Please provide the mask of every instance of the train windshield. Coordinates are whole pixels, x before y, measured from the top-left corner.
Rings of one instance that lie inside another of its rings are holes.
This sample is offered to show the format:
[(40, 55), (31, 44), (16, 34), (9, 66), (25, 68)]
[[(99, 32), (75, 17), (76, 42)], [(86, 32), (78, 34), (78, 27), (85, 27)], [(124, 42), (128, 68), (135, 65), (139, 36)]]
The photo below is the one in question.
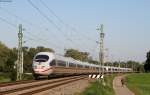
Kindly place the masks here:
[(48, 61), (49, 57), (50, 56), (44, 55), (38, 55), (35, 57), (35, 61), (38, 62), (44, 62)]

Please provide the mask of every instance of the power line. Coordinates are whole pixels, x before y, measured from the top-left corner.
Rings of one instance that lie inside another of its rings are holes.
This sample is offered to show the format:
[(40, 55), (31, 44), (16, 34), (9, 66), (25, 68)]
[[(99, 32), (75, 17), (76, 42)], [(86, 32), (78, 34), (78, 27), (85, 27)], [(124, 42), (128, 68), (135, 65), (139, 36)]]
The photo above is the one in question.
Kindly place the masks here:
[[(60, 22), (65, 25), (65, 26), (69, 28), (73, 31), (77, 30), (76, 29), (65, 23), (64, 22), (60, 17), (56, 15), (54, 11), (47, 6), (46, 3), (45, 3), (41, 0), (40, 0), (41, 4), (42, 4), (47, 8), (49, 12), (53, 14), (59, 21)], [(95, 40), (84, 35), (87, 39), (92, 41), (97, 42)]]
[(64, 23), (63, 20), (58, 17), (53, 10), (52, 10), (41, 0), (40, 0), (41, 4), (42, 4), (47, 8), (49, 12), (53, 14), (59, 21), (60, 22), (65, 25), (68, 25)]
[[(4, 23), (5, 22), (11, 26), (15, 28), (16, 28), (16, 25), (8, 21), (7, 20), (0, 17), (0, 21), (1, 19)], [(39, 36), (36, 36), (27, 31), (25, 32), (27, 32), (31, 35), (36, 37), (37, 38)], [(44, 40), (40, 38), (39, 38), (39, 40)], [(44, 41), (46, 41), (45, 39)]]
[[(12, 26), (11, 26), (16, 28), (16, 25), (0, 17), (0, 20), (1, 20)], [(6, 10), (9, 14), (13, 15), (15, 18), (18, 18), (30, 24), (32, 24), (32, 23), (28, 22), (25, 20), (19, 17), (17, 15), (14, 14), (9, 12), (8, 10)], [(38, 38), (39, 40), (43, 40), (45, 42), (46, 41), (48, 42), (47, 40), (44, 39)], [(28, 32), (30, 35), (35, 36), (37, 38), (38, 36), (36, 36), (32, 34), (29, 32), (28, 31), (25, 31)], [(57, 48), (59, 47), (56, 45), (55, 46), (57, 46)], [(54, 45), (54, 44), (53, 44)]]
[[(64, 23), (64, 22), (60, 17), (56, 15), (54, 11), (49, 8), (42, 0), (40, 0), (41, 4), (47, 8), (49, 12), (55, 16), (58, 20), (58, 21), (67, 27), (70, 26), (68, 24)], [(73, 40), (69, 38), (66, 39), (69, 40), (71, 42), (73, 42)], [(65, 36), (65, 35), (64, 34), (64, 36)]]
[[(36, 9), (46, 20), (47, 18), (47, 21), (54, 25), (54, 26), (65, 38), (67, 40), (71, 42), (71, 44), (75, 45), (75, 44), (72, 39), (68, 38), (65, 37), (67, 36), (63, 34), (61, 28), (60, 28), (50, 19), (49, 18), (46, 14), (43, 13), (45, 12), (43, 12), (34, 4), (33, 3), (31, 0), (28, 0), (28, 1), (32, 7)], [(78, 46), (77, 44), (76, 46)]]
[[(43, 44), (47, 44), (47, 42), (40, 39), (35, 39), (26, 35), (24, 35), (25, 40), (26, 38), (25, 43), (27, 42), (28, 43), (30, 41), (37, 43), (39, 43), (39, 42)], [(57, 46), (56, 48), (58, 48)], [(52, 43), (51, 42), (51, 44), (52, 44)]]
[(14, 24), (1, 17), (0, 16), (0, 20), (10, 25), (11, 26), (16, 28), (17, 26)]
[[(69, 24), (64, 23), (64, 22), (60, 17), (56, 15), (54, 11), (47, 6), (46, 3), (45, 3), (41, 0), (40, 0), (41, 4), (47, 8), (49, 12), (55, 16), (58, 20), (58, 21), (73, 31), (74, 31), (76, 30), (68, 25)], [(93, 41), (93, 40), (84, 35), (88, 40)], [(69, 40), (71, 41), (70, 38)], [(94, 42), (96, 42), (95, 40)], [(82, 38), (83, 38), (83, 37), (82, 36)], [(80, 39), (80, 41), (81, 41), (81, 40)]]
[[(19, 19), (29, 24), (30, 25), (34, 25), (32, 23), (24, 19), (23, 19), (20, 17), (7, 10), (7, 13), (11, 14), (13, 16), (18, 19)], [(71, 30), (72, 28), (72, 31), (75, 31), (73, 28), (63, 22), (63, 20), (61, 20), (49, 7), (49, 12), (50, 10), (52, 14), (53, 12), (53, 16), (54, 14), (55, 16), (59, 21), (65, 25), (65, 26), (70, 27)], [(16, 25), (9, 22), (3, 19), (2, 20), (14, 27), (14, 25), (16, 29)], [(65, 39), (73, 43), (73, 40), (69, 38), (67, 38)], [(58, 31), (60, 29), (60, 33), (61, 31), (62, 30), (56, 25), (58, 28), (59, 28)], [(66, 37), (64, 34), (62, 35), (65, 37)], [(44, 40), (48, 42), (48, 41), (44, 39)], [(44, 1), (39, 0), (42, 2)], [(55, 24), (52, 20), (51, 21)], [(49, 19), (48, 16), (47, 19)], [(45, 2), (44, 4), (46, 5)], [(48, 6), (46, 6), (47, 7), (48, 9)], [(41, 12), (43, 13), (42, 10)], [(75, 45), (78, 46), (80, 45)], [(28, 33), (30, 33), (29, 31)], [(35, 37), (37, 37), (36, 35)], [(30, 1), (31, 0), (29, 0), (29, 1)], [(39, 11), (40, 11), (40, 10), (39, 9)], [(45, 14), (45, 16), (46, 16), (46, 15)], [(55, 35), (55, 37), (56, 37), (56, 36)], [(39, 39), (39, 38), (38, 37), (38, 39)], [(40, 39), (41, 39), (41, 38), (40, 37)], [(55, 44), (55, 46), (56, 46), (56, 45)], [(57, 47), (58, 47), (58, 46), (57, 45)]]
[[(45, 43), (45, 42), (48, 43), (52, 44), (53, 45), (57, 47), (55, 48), (59, 48), (61, 47), (53, 43), (50, 43), (47, 39), (39, 38), (38, 35), (35, 35), (30, 32), (26, 31), (29, 35), (30, 33), (30, 36), (35, 37), (39, 40), (37, 42), (41, 41)], [(35, 39), (35, 41), (36, 41), (36, 40)]]
[[(41, 27), (33, 24), (33, 23), (30, 22), (22, 18), (11, 12), (3, 8), (2, 8), (4, 12), (6, 12), (10, 15), (11, 15), (17, 19), (18, 19), (28, 24), (33, 27), (41, 29)], [(51, 32), (51, 36), (52, 34), (54, 38), (58, 40), (58, 38), (55, 34)], [(52, 44), (58, 48), (60, 46)], [(58, 41), (61, 43), (62, 43), (62, 40)], [(35, 36), (37, 38), (38, 37), (38, 36), (39, 35)], [(48, 31), (48, 29), (44, 30), (47, 31)], [(34, 35), (32, 34), (28, 32), (29, 34)], [(44, 39), (44, 40), (48, 42), (48, 41)], [(38, 38), (38, 39), (42, 39), (40, 38)], [(41, 33), (41, 32), (40, 31), (40, 33)], [(42, 34), (43, 34), (43, 33), (42, 32)]]
[[(58, 21), (70, 29), (76, 33), (76, 31), (74, 30), (77, 30), (71, 27), (69, 27), (71, 26), (65, 23), (64, 22), (60, 17), (56, 15), (54, 11), (47, 6), (46, 3), (45, 3), (41, 0), (40, 0), (41, 4), (47, 8), (49, 12), (55, 16), (58, 20)], [(87, 37), (87, 40), (91, 41), (96, 43), (96, 41), (90, 38), (83, 34), (86, 39)], [(82, 36), (82, 38), (83, 38), (83, 37)]]
[[(17, 19), (18, 19), (26, 23), (30, 26), (32, 25), (33, 26), (37, 29), (40, 30), (38, 29), (42, 29), (42, 27), (40, 26), (38, 26), (22, 18), (11, 12), (3, 8), (0, 8), (2, 10), (5, 12), (6, 12), (10, 15), (16, 18)], [(51, 33), (56, 39), (57, 37), (54, 33)], [(48, 31), (48, 29), (45, 30)], [(61, 41), (60, 40), (60, 42), (61, 42)]]
[[(43, 41), (45, 43), (46, 42), (51, 44), (53, 43), (51, 43), (45, 39), (39, 38), (39, 36), (37, 35), (35, 35), (27, 31), (25, 31), (29, 34), (31, 35), (29, 36), (36, 37), (39, 41), (36, 42)], [(11, 26), (15, 28), (16, 28), (16, 25), (12, 23), (1, 17), (0, 16), (0, 21), (1, 19), (4, 23), (5, 22)], [(61, 47), (54, 44), (53, 45), (57, 47), (55, 48), (59, 48)]]
[[(27, 31), (25, 31), (29, 34), (31, 35), (29, 36), (35, 37), (39, 40), (38, 41), (34, 40), (37, 42), (41, 41), (40, 42), (42, 41), (42, 42), (46, 44), (45, 42), (52, 44), (53, 43), (51, 43), (45, 39), (39, 38), (39, 35), (35, 35)], [(16, 25), (1, 17), (0, 16), (0, 20), (6, 23), (15, 28), (18, 27)], [(60, 49), (61, 47), (57, 45), (53, 44), (56, 48)], [(17, 15), (16, 17), (18, 17)], [(15, 16), (15, 15), (14, 14), (14, 16)], [(21, 18), (20, 17), (20, 19), (21, 19)]]
[(31, 0), (28, 0), (28, 1), (32, 7), (33, 7), (45, 18), (52, 24), (54, 25), (57, 30), (61, 31), (61, 30), (52, 20), (47, 17), (49, 16), (46, 16), (38, 7), (37, 8), (35, 4), (33, 4)]

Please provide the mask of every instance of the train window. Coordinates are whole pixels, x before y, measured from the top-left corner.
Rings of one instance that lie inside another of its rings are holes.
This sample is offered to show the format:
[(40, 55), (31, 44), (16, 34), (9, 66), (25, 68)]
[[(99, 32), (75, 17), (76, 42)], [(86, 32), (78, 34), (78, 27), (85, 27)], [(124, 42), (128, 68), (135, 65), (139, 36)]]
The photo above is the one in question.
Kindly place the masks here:
[(89, 68), (89, 66), (85, 66), (85, 68)]
[(50, 66), (56, 66), (56, 61), (54, 60), (50, 62)]
[(57, 65), (60, 66), (66, 67), (64, 66), (66, 66), (66, 62), (61, 60), (57, 60)]
[(76, 64), (72, 63), (69, 63), (69, 67), (76, 67)]
[(93, 69), (96, 69), (96, 67), (93, 67)]
[(99, 67), (96, 67), (97, 70), (99, 70)]
[(82, 68), (83, 66), (79, 64), (78, 63), (77, 67)]
[(44, 62), (48, 61), (49, 57), (50, 56), (44, 55), (38, 55), (35, 57), (35, 61), (38, 62)]

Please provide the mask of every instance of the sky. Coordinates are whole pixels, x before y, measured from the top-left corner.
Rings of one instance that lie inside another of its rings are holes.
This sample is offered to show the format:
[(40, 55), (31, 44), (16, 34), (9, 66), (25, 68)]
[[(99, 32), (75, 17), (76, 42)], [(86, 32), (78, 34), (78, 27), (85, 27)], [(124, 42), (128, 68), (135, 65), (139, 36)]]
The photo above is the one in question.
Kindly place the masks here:
[(17, 41), (18, 25), (21, 23), (24, 29), (23, 34), (24, 46), (32, 47), (41, 46), (52, 48), (58, 53), (63, 54), (65, 49), (72, 48), (77, 49), (81, 51), (89, 52), (93, 58), (98, 58), (99, 46), (95, 41), (99, 41), (99, 33), (96, 29), (100, 24), (104, 24), (104, 31), (105, 35), (104, 42), (106, 61), (122, 61), (133, 60), (143, 62), (146, 60), (146, 54), (150, 49), (150, 15), (150, 0), (9, 0), (12, 2), (0, 2), (0, 41), (1, 41), (11, 48), (13, 47), (17, 47)]

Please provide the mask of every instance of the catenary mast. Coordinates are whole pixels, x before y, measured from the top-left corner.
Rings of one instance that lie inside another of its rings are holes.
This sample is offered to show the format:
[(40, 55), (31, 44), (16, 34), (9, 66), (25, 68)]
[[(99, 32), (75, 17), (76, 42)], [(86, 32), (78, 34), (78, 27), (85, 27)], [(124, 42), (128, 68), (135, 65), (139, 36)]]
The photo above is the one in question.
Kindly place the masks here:
[[(105, 35), (103, 31), (103, 24), (101, 24), (100, 27), (98, 25), (97, 31), (100, 32), (100, 42), (99, 40), (100, 48), (99, 57), (100, 65), (103, 66), (104, 66), (104, 37)], [(104, 75), (104, 68), (102, 68), (102, 75)]]
[(17, 80), (22, 80), (23, 68), (23, 56), (22, 43), (23, 33), (22, 32), (23, 28), (22, 30), (22, 24), (19, 24), (19, 28), (18, 39), (18, 53), (17, 66)]

